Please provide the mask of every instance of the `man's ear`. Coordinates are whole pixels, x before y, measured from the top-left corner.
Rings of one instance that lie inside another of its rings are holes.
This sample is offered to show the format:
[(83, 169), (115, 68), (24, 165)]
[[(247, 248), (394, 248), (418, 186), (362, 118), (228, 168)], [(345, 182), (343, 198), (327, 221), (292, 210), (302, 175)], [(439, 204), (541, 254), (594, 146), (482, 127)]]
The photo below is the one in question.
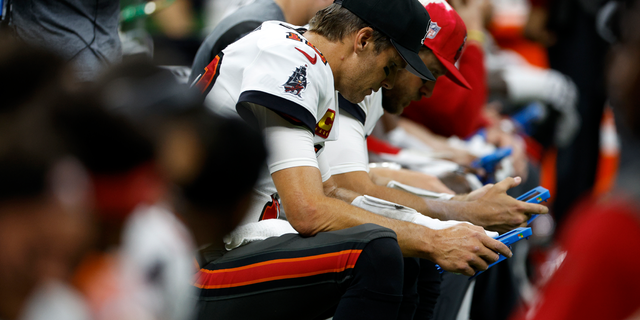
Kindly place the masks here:
[(370, 27), (366, 27), (357, 31), (355, 36), (354, 43), (354, 52), (357, 54), (373, 47), (373, 29)]

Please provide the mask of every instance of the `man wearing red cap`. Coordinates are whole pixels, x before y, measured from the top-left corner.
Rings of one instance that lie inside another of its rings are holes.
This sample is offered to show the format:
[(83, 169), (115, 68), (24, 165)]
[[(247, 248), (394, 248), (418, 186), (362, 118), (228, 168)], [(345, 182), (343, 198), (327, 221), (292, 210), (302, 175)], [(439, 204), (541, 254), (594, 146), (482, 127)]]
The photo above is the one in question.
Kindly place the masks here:
[[(542, 208), (527, 206), (505, 194), (507, 189), (519, 185), (521, 178), (508, 178), (498, 183), (466, 196), (455, 196), (423, 193), (413, 194), (407, 190), (416, 191), (394, 181), (386, 181), (385, 185), (375, 184), (385, 179), (372, 179), (369, 175), (367, 148), (365, 139), (371, 132), (384, 111), (395, 114), (400, 113), (410, 102), (432, 95), (436, 81), (425, 81), (405, 70), (398, 73), (395, 86), (391, 89), (384, 89), (371, 95), (359, 104), (354, 104), (345, 99), (340, 98), (341, 119), (340, 124), (340, 139), (327, 143), (325, 152), (329, 160), (332, 176), (338, 186), (412, 208), (423, 214), (437, 219), (467, 221), (494, 231), (505, 232), (521, 225), (521, 221), (526, 221), (527, 214)], [(425, 64), (436, 78), (444, 75), (465, 87), (471, 87), (454, 65), (462, 50), (467, 36), (465, 24), (455, 11), (444, 1), (432, 1), (424, 6), (432, 18), (429, 31), (424, 39), (424, 45), (419, 54)], [(423, 198), (434, 198), (450, 200), (446, 202), (426, 200)], [(439, 206), (445, 206), (445, 210), (440, 210)]]
[(432, 230), (419, 225), (385, 217), (349, 205), (357, 196), (351, 191), (338, 189), (322, 184), (330, 179), (329, 165), (323, 155), (325, 143), (337, 138), (340, 117), (336, 89), (355, 104), (381, 87), (392, 88), (400, 70), (406, 67), (424, 79), (435, 80), (419, 55), (430, 21), (427, 11), (415, 0), (336, 0), (334, 4), (316, 14), (308, 30), (281, 22), (270, 21), (226, 48), (209, 64), (193, 86), (204, 94), (207, 105), (214, 111), (238, 117), (264, 133), (270, 155), (248, 203), (249, 210), (245, 218), (225, 239), (223, 254), (207, 257), (194, 282), (199, 289), (198, 314), (199, 319), (320, 319), (333, 315), (334, 319), (383, 319), (410, 318), (412, 301), (405, 302), (403, 294), (403, 256), (431, 258), (446, 270), (471, 275), (497, 259), (497, 252), (511, 256), (509, 249), (503, 244), (485, 235), (482, 228), (466, 225), (455, 226), (446, 230)]
[[(436, 194), (377, 177), (369, 174), (366, 138), (371, 132), (384, 111), (398, 115), (412, 101), (431, 96), (436, 81), (425, 81), (404, 70), (398, 73), (395, 86), (373, 94), (360, 103), (354, 104), (343, 98), (339, 98), (341, 113), (339, 128), (340, 137), (337, 141), (327, 142), (325, 152), (331, 166), (332, 177), (338, 187), (352, 190), (364, 195), (356, 198), (351, 204), (391, 217), (423, 225), (435, 229), (444, 229), (462, 221), (468, 221), (491, 230), (505, 232), (521, 225), (528, 213), (542, 208), (530, 207), (506, 195), (506, 191), (520, 183), (521, 178), (508, 178), (493, 186), (489, 186), (467, 196), (458, 196), (454, 198), (450, 195)], [(444, 75), (466, 89), (471, 87), (455, 66), (464, 46), (467, 36), (466, 26), (457, 13), (444, 1), (432, 1), (424, 5), (432, 18), (419, 55), (425, 64), (436, 78)], [(428, 318), (433, 315), (434, 302), (440, 292), (431, 290), (439, 279), (432, 264), (425, 260), (420, 260), (418, 269), (420, 274), (419, 286), (420, 302), (416, 314)], [(401, 204), (396, 211), (392, 210), (394, 204)], [(433, 198), (445, 199), (451, 201), (434, 201)], [(405, 280), (410, 278), (405, 267)], [(387, 206), (387, 210), (375, 210)], [(439, 221), (436, 219), (460, 221)], [(405, 261), (406, 266), (411, 261)]]
[[(479, 129), (488, 125), (488, 120), (483, 116), (482, 111), (487, 99), (487, 86), (486, 81), (487, 75), (484, 67), (482, 43), (484, 39), (482, 15), (486, 1), (474, 1), (463, 7), (456, 7), (466, 23), (468, 31), (468, 44), (465, 49), (464, 56), (460, 61), (456, 61), (459, 68), (464, 72), (467, 82), (471, 87), (455, 85), (461, 83), (451, 76), (439, 85), (441, 89), (429, 99), (422, 99), (410, 103), (410, 107), (405, 109), (401, 115), (431, 129), (436, 134), (447, 137), (453, 135), (463, 138), (470, 136)], [(436, 36), (431, 42), (443, 41), (448, 38)], [(456, 68), (456, 74), (461, 77), (460, 71)], [(453, 1), (454, 7), (462, 5)], [(432, 106), (442, 106), (437, 108)], [(466, 14), (462, 10), (466, 10)]]

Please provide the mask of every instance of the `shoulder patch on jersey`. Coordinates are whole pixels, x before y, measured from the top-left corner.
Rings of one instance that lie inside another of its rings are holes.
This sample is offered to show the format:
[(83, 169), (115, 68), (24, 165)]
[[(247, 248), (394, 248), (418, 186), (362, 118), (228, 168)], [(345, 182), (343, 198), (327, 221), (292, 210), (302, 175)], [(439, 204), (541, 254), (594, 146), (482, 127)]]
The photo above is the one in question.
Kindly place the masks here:
[(329, 135), (334, 123), (336, 114), (334, 110), (328, 109), (327, 111), (321, 119), (316, 125), (315, 134), (325, 139), (328, 138)]
[(308, 83), (307, 80), (307, 65), (301, 66), (296, 68), (285, 84), (282, 85), (284, 88), (285, 93), (290, 93), (302, 99), (301, 94), (306, 88)]

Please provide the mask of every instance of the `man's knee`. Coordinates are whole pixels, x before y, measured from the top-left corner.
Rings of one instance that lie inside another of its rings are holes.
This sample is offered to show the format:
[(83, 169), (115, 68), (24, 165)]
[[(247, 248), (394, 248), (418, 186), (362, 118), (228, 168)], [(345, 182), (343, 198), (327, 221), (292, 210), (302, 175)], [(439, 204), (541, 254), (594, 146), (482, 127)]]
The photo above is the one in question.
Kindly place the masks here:
[(365, 246), (355, 266), (356, 278), (363, 277), (363, 276), (368, 278), (366, 289), (381, 293), (396, 294), (402, 294), (403, 272), (404, 265), (402, 253), (397, 242), (394, 238), (388, 238), (386, 237), (373, 240)]

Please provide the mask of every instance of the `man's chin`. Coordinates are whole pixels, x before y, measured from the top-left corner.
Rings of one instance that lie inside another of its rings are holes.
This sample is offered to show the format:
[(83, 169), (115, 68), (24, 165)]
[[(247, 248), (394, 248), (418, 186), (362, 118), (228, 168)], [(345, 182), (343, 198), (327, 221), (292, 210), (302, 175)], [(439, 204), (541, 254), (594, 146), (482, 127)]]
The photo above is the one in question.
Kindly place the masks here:
[(352, 103), (357, 104), (363, 101), (367, 95), (348, 95), (342, 94), (343, 97), (347, 100)]
[(410, 103), (400, 103), (393, 101), (387, 101), (383, 100), (383, 104), (382, 105), (384, 110), (388, 113), (395, 115), (400, 115), (403, 111), (409, 104)]
[(397, 115), (401, 114), (403, 110), (403, 108), (399, 108), (393, 107), (394, 108), (385, 107), (385, 105), (383, 105), (383, 109), (386, 110), (384, 111), (390, 114)]

